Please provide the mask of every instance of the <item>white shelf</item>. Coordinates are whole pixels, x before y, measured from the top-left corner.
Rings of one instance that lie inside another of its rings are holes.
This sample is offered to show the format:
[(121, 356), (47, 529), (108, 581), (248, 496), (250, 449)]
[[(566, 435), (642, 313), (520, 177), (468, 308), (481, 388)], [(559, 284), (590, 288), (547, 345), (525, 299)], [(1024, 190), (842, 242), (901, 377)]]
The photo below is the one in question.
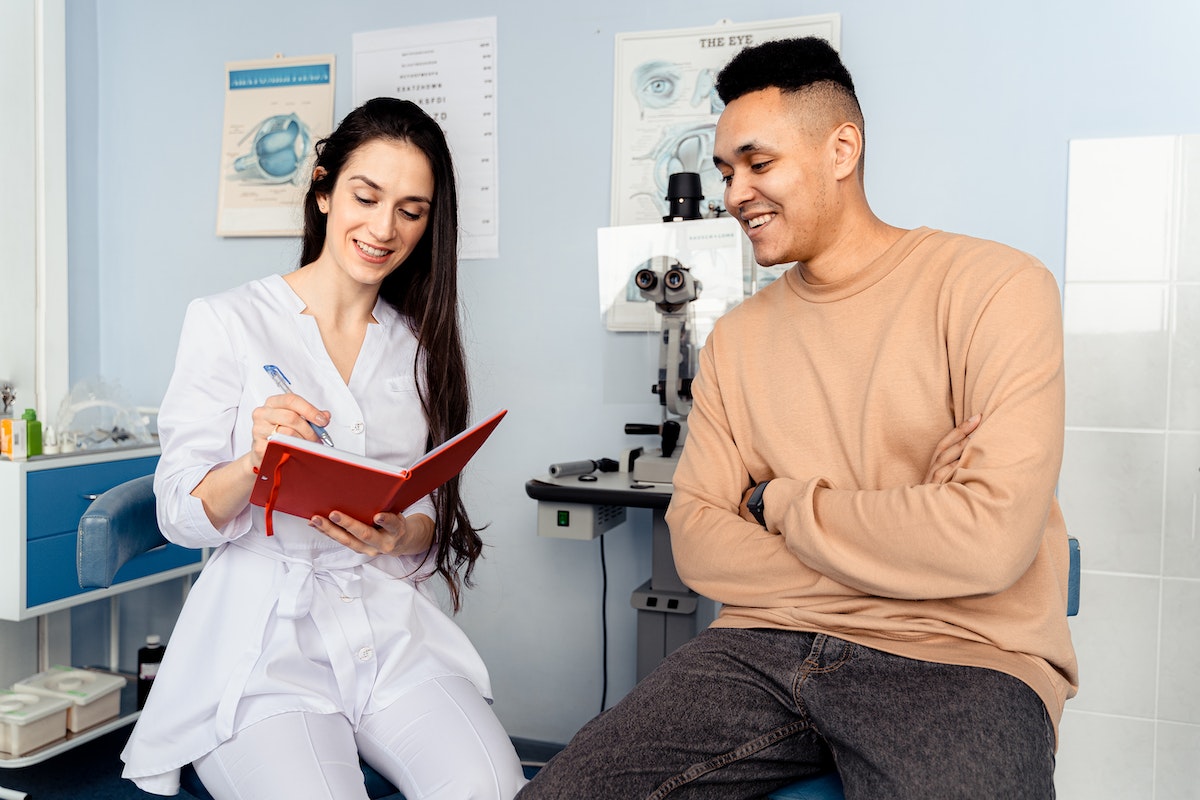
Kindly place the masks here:
[(66, 736), (20, 756), (12, 756), (0, 751), (0, 769), (12, 769), (35, 765), (94, 739), (133, 723), (141, 714), (137, 707), (137, 677), (121, 673), (121, 677), (128, 679), (126, 685), (121, 691), (120, 711), (117, 716), (78, 732), (67, 732)]

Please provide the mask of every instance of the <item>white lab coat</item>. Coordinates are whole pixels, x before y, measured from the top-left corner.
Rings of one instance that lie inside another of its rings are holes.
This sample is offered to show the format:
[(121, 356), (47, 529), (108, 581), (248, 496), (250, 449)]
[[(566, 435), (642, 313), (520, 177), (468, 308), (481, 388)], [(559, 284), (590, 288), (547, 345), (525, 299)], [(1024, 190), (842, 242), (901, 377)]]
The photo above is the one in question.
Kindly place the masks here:
[[(279, 390), (262, 366), (275, 363), (289, 377), (294, 391), (332, 416), (327, 429), (337, 447), (404, 467), (423, 454), (427, 432), (414, 377), (417, 343), (402, 316), (380, 300), (347, 386), (324, 348), (315, 319), (301, 313), (305, 304), (278, 274), (190, 304), (183, 324), (176, 366), (157, 418), (163, 452), (154, 478), (160, 526), (169, 539), (184, 546), (216, 548), (191, 591), (173, 632), (147, 704), (124, 751), (125, 774), (147, 792), (176, 794), (180, 769), (252, 723), (287, 710), (345, 714), (356, 727), (361, 716), (389, 706), (416, 684), (440, 676), (461, 676), (471, 681), (486, 699), (492, 696), (487, 670), (470, 642), (421, 585), (433, 568), (419, 557), (364, 557), (310, 528), (305, 520), (276, 512), (273, 537), (266, 537), (263, 508), (249, 505), (221, 531), (213, 528), (192, 490), (213, 467), (232, 461), (251, 447), (252, 410)], [(408, 510), (434, 515), (432, 500), (425, 498)]]

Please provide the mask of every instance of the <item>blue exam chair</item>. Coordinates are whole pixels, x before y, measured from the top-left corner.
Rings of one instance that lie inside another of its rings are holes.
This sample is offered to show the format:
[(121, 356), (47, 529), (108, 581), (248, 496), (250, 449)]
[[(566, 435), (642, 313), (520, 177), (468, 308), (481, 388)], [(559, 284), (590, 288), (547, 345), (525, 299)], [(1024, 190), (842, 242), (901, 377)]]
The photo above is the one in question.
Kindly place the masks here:
[[(152, 476), (144, 476), (124, 483), (104, 493), (93, 502), (80, 520), (77, 550), (77, 566), (80, 585), (84, 588), (104, 588), (110, 586), (118, 569), (129, 559), (166, 542), (157, 525)], [(829, 773), (795, 783), (770, 794), (768, 800), (844, 800), (841, 781), (836, 773)], [(1072, 536), (1069, 540), (1070, 556), (1067, 614), (1074, 617), (1079, 609), (1080, 555), (1078, 541)], [(375, 770), (363, 761), (362, 766), (369, 797), (375, 799), (404, 800), (403, 796)], [(201, 800), (212, 800), (189, 765), (183, 770), (182, 783), (184, 791)]]

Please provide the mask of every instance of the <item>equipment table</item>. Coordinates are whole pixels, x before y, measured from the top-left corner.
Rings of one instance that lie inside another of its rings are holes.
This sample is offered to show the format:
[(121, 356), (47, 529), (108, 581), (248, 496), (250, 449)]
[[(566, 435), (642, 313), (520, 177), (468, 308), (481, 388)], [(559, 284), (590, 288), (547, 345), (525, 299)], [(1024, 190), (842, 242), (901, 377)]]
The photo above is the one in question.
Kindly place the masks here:
[(693, 637), (711, 621), (710, 604), (683, 584), (675, 567), (665, 515), (673, 491), (670, 484), (634, 482), (628, 472), (598, 472), (591, 475), (596, 480), (580, 480), (578, 476), (560, 477), (544, 476), (526, 481), (527, 496), (538, 501), (538, 532), (541, 536), (590, 540), (625, 520), (626, 508), (646, 508), (652, 511), (652, 577), (632, 592), (631, 603), (637, 611), (637, 680), (642, 680), (668, 654)]

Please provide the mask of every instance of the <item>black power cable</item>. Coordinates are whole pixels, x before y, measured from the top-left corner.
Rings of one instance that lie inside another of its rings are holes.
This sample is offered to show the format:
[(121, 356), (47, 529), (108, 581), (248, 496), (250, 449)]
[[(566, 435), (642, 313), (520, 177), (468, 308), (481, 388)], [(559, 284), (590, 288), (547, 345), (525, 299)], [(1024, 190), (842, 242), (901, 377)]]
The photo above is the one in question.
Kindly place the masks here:
[(605, 536), (601, 535), (599, 539), (600, 543), (600, 556), (602, 576), (601, 618), (602, 626), (602, 687), (601, 712), (605, 711), (608, 685), (608, 646), (607, 623), (607, 573), (605, 553)]

